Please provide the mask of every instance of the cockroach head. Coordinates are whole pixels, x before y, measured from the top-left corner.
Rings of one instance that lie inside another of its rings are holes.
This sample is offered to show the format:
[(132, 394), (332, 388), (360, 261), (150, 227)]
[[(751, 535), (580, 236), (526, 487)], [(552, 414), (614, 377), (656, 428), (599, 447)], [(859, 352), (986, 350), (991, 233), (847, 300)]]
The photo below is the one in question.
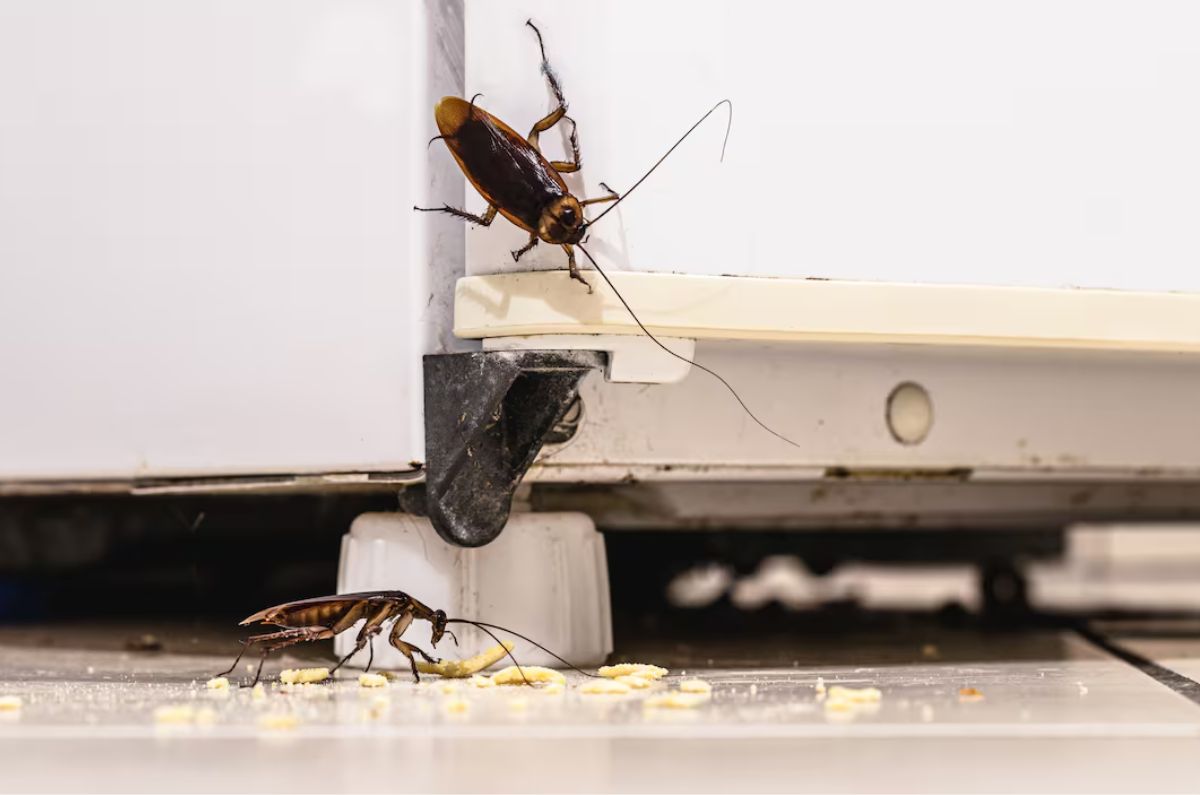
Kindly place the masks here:
[(539, 237), (546, 242), (558, 244), (575, 244), (582, 238), (585, 225), (583, 210), (578, 200), (568, 194), (557, 198), (545, 207), (540, 217), (537, 232)]
[(435, 647), (442, 638), (446, 631), (446, 626), (448, 619), (447, 615), (444, 610), (439, 609), (434, 612), (430, 620), (432, 625), (431, 644)]

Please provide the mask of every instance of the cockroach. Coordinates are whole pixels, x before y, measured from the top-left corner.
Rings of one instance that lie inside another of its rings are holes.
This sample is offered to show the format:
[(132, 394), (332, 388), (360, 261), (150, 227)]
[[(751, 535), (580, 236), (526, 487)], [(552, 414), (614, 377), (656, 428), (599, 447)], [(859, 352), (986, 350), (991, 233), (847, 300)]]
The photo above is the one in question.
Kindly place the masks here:
[[(666, 353), (712, 375), (732, 394), (749, 417), (770, 434), (792, 446), (803, 447), (764, 423), (750, 408), (727, 380), (711, 369), (671, 350), (649, 331), (584, 245), (588, 229), (620, 204), (658, 168), (691, 133), (722, 105), (729, 106), (730, 116), (722, 148), (723, 161), (732, 121), (732, 102), (723, 99), (696, 121), (635, 184), (621, 195), (601, 181), (600, 186), (609, 192), (606, 196), (581, 201), (572, 195), (561, 175), (581, 170), (582, 158), (575, 121), (567, 115), (568, 106), (557, 76), (548, 61), (541, 32), (529, 19), (525, 24), (535, 32), (541, 56), (541, 66), (557, 106), (534, 125), (526, 138), (521, 138), (510, 126), (476, 105), (477, 94), (469, 101), (456, 97), (443, 97), (435, 107), (435, 118), (440, 134), (429, 141), (443, 140), (468, 180), (488, 203), (483, 216), (445, 205), (439, 208), (413, 208), (422, 212), (444, 212), (485, 227), (491, 224), (498, 212), (531, 235), (527, 244), (511, 253), (515, 262), (541, 241), (561, 246), (567, 255), (569, 275), (593, 290), (578, 270), (573, 249), (578, 246), (623, 305), (643, 333)], [(562, 121), (570, 122), (569, 143), (572, 159), (568, 161), (549, 161), (539, 149), (539, 136)], [(584, 219), (585, 206), (612, 202), (592, 221)]]
[[(281, 630), (251, 636), (243, 641), (243, 648), (229, 669), (218, 675), (225, 676), (232, 672), (250, 647), (258, 644), (262, 654), (251, 687), (259, 681), (265, 661), (270, 653), (300, 643), (329, 639), (350, 629), (360, 621), (364, 622), (357, 636), (354, 649), (338, 661), (331, 672), (336, 671), (365, 647), (369, 647), (368, 672), (373, 662), (373, 640), (388, 622), (393, 622), (387, 641), (408, 659), (415, 682), (421, 681), (415, 657), (420, 657), (430, 663), (439, 662), (422, 649), (400, 638), (416, 618), (427, 621), (432, 625), (431, 643), (434, 648), (446, 633), (457, 643), (457, 639), (446, 625), (457, 623), (473, 625), (500, 643), (492, 629), (513, 635), (530, 643), (576, 671), (591, 676), (534, 641), (514, 631), (490, 623), (460, 618), (451, 618), (441, 609), (435, 610), (402, 591), (372, 591), (319, 597), (285, 603), (257, 612), (240, 622), (240, 626), (256, 623), (281, 627)], [(521, 668), (509, 650), (507, 655)]]

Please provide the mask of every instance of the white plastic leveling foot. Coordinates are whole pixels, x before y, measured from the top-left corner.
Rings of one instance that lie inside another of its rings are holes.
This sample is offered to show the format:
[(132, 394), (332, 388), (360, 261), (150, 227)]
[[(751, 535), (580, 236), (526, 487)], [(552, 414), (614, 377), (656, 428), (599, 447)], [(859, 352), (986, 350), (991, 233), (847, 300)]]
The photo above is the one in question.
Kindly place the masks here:
[[(358, 516), (343, 539), (338, 578), (338, 593), (384, 590), (402, 590), (432, 608), (445, 610), (449, 616), (473, 619), (505, 626), (534, 640), (576, 665), (598, 665), (613, 651), (608, 579), (604, 540), (588, 516), (578, 513), (513, 513), (500, 537), (486, 546), (470, 549), (453, 547), (440, 539), (427, 518), (399, 513), (372, 513)], [(493, 640), (472, 626), (450, 625), (461, 645), (445, 637), (436, 649), (431, 648), (430, 626), (418, 620), (404, 633), (404, 639), (437, 657), (468, 657), (496, 644)], [(501, 639), (515, 641), (514, 654), (522, 665), (562, 666), (558, 661), (525, 641), (496, 631)], [(387, 643), (386, 631), (374, 639), (374, 667), (408, 671), (408, 661)], [(358, 626), (335, 639), (335, 652), (340, 656), (352, 651)], [(365, 649), (347, 664), (357, 668), (367, 664), (368, 653)]]

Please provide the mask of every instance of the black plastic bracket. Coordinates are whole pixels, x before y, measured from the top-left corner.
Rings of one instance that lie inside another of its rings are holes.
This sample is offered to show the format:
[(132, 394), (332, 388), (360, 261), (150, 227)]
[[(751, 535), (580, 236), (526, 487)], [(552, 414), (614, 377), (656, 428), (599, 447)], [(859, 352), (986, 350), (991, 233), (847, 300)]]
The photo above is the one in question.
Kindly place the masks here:
[(580, 381), (589, 371), (606, 367), (607, 353), (595, 351), (541, 351), (521, 350), (428, 355), (424, 356), (424, 384), (426, 455), (425, 512), (442, 539), (462, 547), (478, 547), (495, 539), (507, 523), (515, 490), (541, 448), (545, 437), (577, 398)]

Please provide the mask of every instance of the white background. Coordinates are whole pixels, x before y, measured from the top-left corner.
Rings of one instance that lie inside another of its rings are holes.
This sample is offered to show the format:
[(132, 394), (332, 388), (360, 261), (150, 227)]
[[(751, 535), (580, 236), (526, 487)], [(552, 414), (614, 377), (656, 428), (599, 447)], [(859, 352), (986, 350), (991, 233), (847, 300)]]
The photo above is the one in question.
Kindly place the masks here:
[[(468, 3), (466, 93), (484, 92), (478, 103), (524, 133), (550, 106), (527, 16), (539, 22), (581, 133), (587, 195), (600, 195), (599, 180), (623, 191), (696, 119), (720, 98), (732, 98), (736, 112), (725, 163), (718, 165), (725, 118), (716, 113), (630, 200), (595, 228), (592, 249), (617, 268), (898, 281), (1171, 290), (1200, 290), (1200, 5), (1183, 2), (724, 2), (623, 0), (595, 3), (524, 1)], [(477, 274), (515, 268), (507, 253), (527, 236), (500, 222), (470, 234), (469, 269)], [(563, 267), (562, 251), (539, 245), (536, 261), (540, 267)], [(469, 190), (468, 207), (479, 210), (483, 202)], [(558, 135), (542, 136), (559, 152)]]
[[(437, 257), (448, 275), (461, 260), (461, 225), (441, 224), (449, 241), (424, 236), (426, 220), (410, 210), (430, 192), (424, 145), (433, 128), (422, 4), (381, 0), (206, 0), (200, 2), (0, 0), (0, 477), (41, 478), (405, 469), (422, 455), (420, 353), (446, 343), (449, 284), (429, 286), (430, 272), (414, 265)], [(439, 51), (429, 62), (448, 69), (453, 58)]]

